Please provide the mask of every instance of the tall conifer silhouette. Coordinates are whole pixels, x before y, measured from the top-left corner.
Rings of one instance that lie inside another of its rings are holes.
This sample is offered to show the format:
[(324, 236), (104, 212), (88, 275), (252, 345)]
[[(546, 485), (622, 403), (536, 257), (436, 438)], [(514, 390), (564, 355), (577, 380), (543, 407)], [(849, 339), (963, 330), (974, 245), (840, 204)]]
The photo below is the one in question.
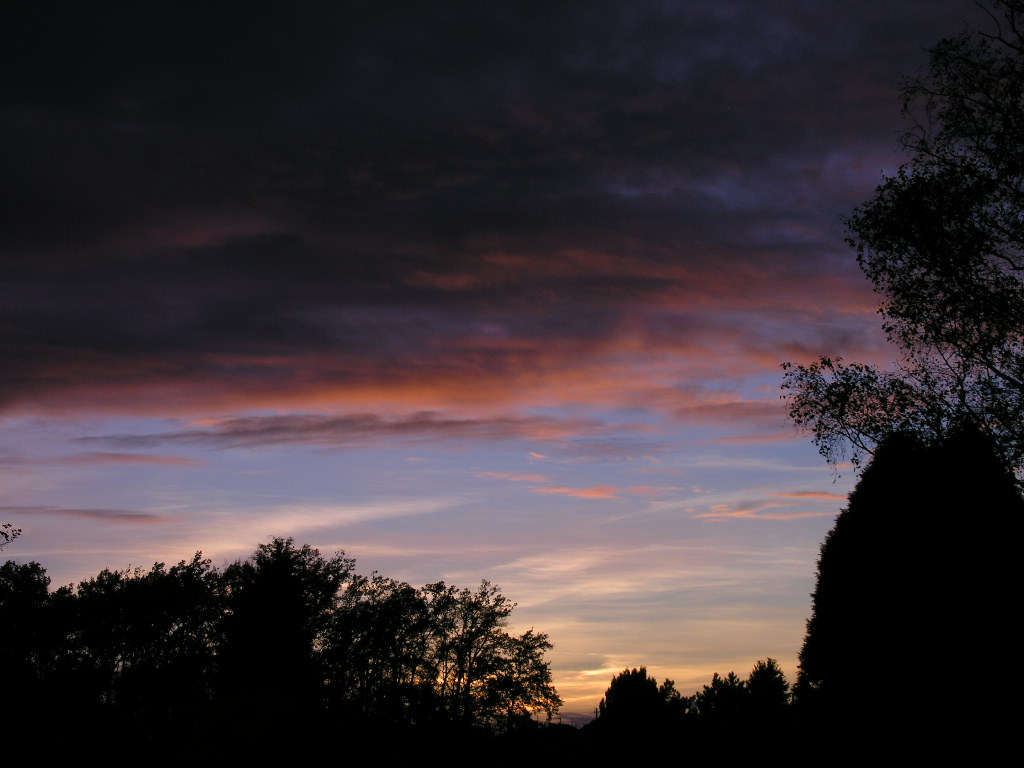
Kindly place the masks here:
[(1024, 500), (989, 439), (977, 428), (964, 428), (943, 441), (927, 446), (914, 436), (894, 435), (881, 445), (822, 546), (811, 616), (801, 654), (796, 696), (805, 720), (819, 727), (848, 733), (927, 732), (946, 738), (994, 724), (992, 711), (967, 691), (977, 683), (978, 667), (996, 658), (1010, 663), (1009, 607), (1015, 603), (1017, 578), (1010, 564), (1024, 510)]

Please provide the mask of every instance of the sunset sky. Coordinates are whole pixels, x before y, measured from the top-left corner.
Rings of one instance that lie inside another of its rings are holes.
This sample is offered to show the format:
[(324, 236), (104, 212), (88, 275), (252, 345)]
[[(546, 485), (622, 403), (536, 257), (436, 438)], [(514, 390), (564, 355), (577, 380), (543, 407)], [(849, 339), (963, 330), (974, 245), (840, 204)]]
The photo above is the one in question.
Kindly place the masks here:
[(356, 558), (358, 572), (471, 586), (489, 578), (517, 603), (514, 628), (548, 632), (555, 680), (569, 716), (591, 712), (614, 673), (640, 664), (689, 695), (718, 672), (747, 674), (757, 658), (776, 657), (792, 680), (809, 607), (818, 547), (856, 478), (848, 469), (837, 475), (785, 418), (778, 364), (830, 354), (887, 365), (894, 353), (882, 340), (874, 297), (845, 242), (842, 220), (901, 160), (898, 84), (926, 64), (925, 47), (985, 17), (969, 0), (680, 1), (676, 2), (351, 2), (206, 8), (180, 3), (81, 4), (13, 3), (2, 10), (0, 314), (0, 519), (25, 531), (3, 555), (45, 565), (56, 587), (110, 569), (179, 561), (199, 550), (223, 566), (276, 534)]

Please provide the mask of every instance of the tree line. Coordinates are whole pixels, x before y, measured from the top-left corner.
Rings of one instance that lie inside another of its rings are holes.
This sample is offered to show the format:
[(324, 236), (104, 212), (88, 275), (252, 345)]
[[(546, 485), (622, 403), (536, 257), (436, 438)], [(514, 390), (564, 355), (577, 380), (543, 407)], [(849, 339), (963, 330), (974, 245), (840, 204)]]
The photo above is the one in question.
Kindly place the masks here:
[(724, 677), (715, 672), (710, 683), (691, 696), (682, 696), (671, 679), (666, 679), (659, 685), (654, 677), (649, 677), (645, 667), (626, 669), (612, 679), (596, 710), (596, 717), (588, 727), (600, 734), (614, 735), (687, 730), (691, 736), (702, 733), (714, 736), (731, 730), (742, 731), (784, 728), (791, 718), (790, 686), (777, 661), (771, 657), (756, 662), (747, 678), (742, 678), (731, 671)]
[(3, 719), (7, 727), (35, 730), (38, 713), (57, 703), (74, 714), (76, 728), (91, 732), (113, 727), (149, 743), (169, 736), (204, 743), (283, 730), (296, 735), (323, 727), (351, 729), (461, 729), (500, 733), (549, 720), (561, 704), (544, 654), (552, 647), (546, 635), (532, 630), (516, 635), (506, 629), (514, 604), (486, 580), (473, 590), (435, 582), (419, 588), (374, 573), (367, 577), (354, 573), (354, 561), (340, 552), (329, 558), (290, 539), (277, 538), (256, 548), (252, 556), (219, 570), (199, 554), (170, 568), (159, 562), (148, 570), (106, 570), (75, 585), (52, 590), (42, 565), (9, 561), (0, 568), (0, 659), (6, 704), (17, 704)]
[(685, 698), (668, 679), (659, 686), (644, 668), (627, 670), (613, 679), (590, 724), (581, 730), (552, 724), (561, 704), (545, 655), (553, 646), (546, 635), (531, 629), (516, 635), (506, 629), (514, 604), (487, 580), (470, 590), (437, 582), (418, 587), (377, 574), (356, 574), (354, 560), (339, 552), (330, 557), (290, 539), (274, 538), (243, 559), (219, 569), (199, 553), (172, 566), (101, 571), (94, 577), (54, 589), (42, 564), (8, 561), (0, 567), (0, 665), (4, 730), (25, 739), (47, 739), (51, 725), (39, 715), (56, 707), (70, 716), (61, 727), (62, 745), (98, 739), (108, 752), (130, 754), (173, 742), (178, 748), (254, 754), (277, 747), (265, 743), (266, 734), (278, 734), (297, 745), (327, 734), (412, 742), (426, 738), (469, 745), (466, 760), (500, 736), (508, 756), (544, 749), (550, 755), (601, 756), (646, 733), (687, 733), (698, 742), (738, 728), (789, 727), (789, 685), (774, 659), (758, 662), (748, 678), (715, 675), (704, 690)]

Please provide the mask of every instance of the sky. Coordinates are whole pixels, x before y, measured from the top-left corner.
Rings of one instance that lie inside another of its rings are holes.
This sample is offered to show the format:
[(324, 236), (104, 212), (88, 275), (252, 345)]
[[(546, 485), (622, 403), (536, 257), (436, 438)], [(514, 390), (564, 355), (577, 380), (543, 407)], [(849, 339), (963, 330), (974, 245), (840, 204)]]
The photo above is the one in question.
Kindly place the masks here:
[(546, 631), (555, 647), (549, 655), (567, 719), (587, 716), (617, 671), (642, 665), (688, 694), (729, 670), (745, 676), (758, 658), (776, 657), (792, 681), (809, 608), (818, 548), (856, 479), (850, 468), (829, 468), (785, 416), (779, 365), (828, 354), (887, 365), (895, 355), (881, 335), (875, 297), (844, 240), (843, 219), (900, 163), (900, 78), (921, 72), (929, 45), (985, 18), (968, 0), (807, 0), (684, 2), (342, 2), (326, 4), (9, 4), (0, 23), (0, 350), (0, 519), (24, 530), (3, 555), (45, 565), (55, 587), (111, 569), (177, 562), (200, 550), (219, 566), (246, 556), (270, 536), (288, 536), (415, 585), (441, 580), (463, 587), (489, 579), (517, 604), (512, 629)]

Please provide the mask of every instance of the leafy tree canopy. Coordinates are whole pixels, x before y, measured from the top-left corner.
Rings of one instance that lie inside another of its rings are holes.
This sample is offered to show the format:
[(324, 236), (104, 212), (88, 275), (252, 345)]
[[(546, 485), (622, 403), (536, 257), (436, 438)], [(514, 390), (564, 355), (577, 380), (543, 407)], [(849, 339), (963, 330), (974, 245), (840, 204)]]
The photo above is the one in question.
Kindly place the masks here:
[(663, 698), (660, 694), (656, 679), (648, 676), (646, 667), (624, 670), (612, 679), (607, 690), (598, 707), (598, 717), (608, 719), (623, 719), (631, 721), (641, 721), (655, 716), (663, 704)]
[(995, 439), (1004, 462), (1019, 472), (1024, 466), (1024, 255), (1024, 0), (992, 1), (990, 31), (966, 31), (933, 46), (926, 71), (903, 84), (903, 111), (912, 123), (902, 141), (911, 158), (876, 190), (875, 197), (854, 211), (847, 221), (850, 243), (856, 250), (859, 264), (880, 295), (884, 331), (901, 352), (897, 367), (887, 371), (826, 356), (811, 365), (784, 364), (784, 393), (792, 420), (811, 431), (822, 454), (833, 464), (848, 455), (857, 464), (889, 433), (908, 430), (931, 442), (966, 422), (982, 425)]
[(634, 734), (638, 732), (665, 732), (679, 725), (692, 699), (682, 697), (672, 680), (666, 679), (659, 685), (654, 677), (650, 677), (645, 667), (624, 670), (612, 679), (597, 709), (597, 716), (592, 725), (594, 730), (606, 735)]
[[(322, 722), (361, 730), (422, 726), (496, 732), (520, 730), (542, 715), (549, 720), (561, 705), (545, 655), (552, 647), (547, 635), (532, 629), (517, 635), (507, 630), (514, 603), (486, 580), (474, 589), (461, 589), (439, 582), (419, 588), (374, 574), (368, 578), (353, 573), (354, 561), (340, 552), (330, 557), (290, 539), (276, 538), (258, 547), (251, 557), (219, 570), (199, 554), (174, 566), (103, 571), (77, 585), (50, 592), (45, 570), (37, 563), (0, 566), (0, 665), (13, 702), (54, 697), (75, 711), (81, 732), (113, 722), (136, 729), (140, 739), (189, 738), (218, 741), (224, 732), (255, 739), (272, 728), (302, 734)], [(14, 720), (20, 728), (35, 728), (31, 706)]]

